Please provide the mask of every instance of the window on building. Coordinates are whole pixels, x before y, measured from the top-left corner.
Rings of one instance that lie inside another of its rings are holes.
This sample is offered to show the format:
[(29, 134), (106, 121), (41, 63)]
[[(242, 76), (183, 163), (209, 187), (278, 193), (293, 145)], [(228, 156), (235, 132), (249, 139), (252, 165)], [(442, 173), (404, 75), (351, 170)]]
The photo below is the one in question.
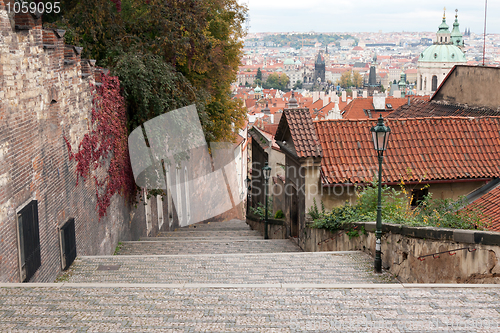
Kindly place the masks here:
[(17, 225), (18, 247), (19, 258), (20, 278), (20, 282), (26, 282), (30, 280), (41, 265), (40, 242), (37, 200), (32, 200), (20, 210), (17, 212)]
[(75, 221), (72, 217), (60, 227), (59, 232), (59, 236), (61, 256), (61, 266), (62, 270), (67, 270), (71, 265), (76, 257), (76, 244), (75, 225)]
[(432, 78), (432, 91), (436, 91), (437, 89), (437, 77), (435, 74)]
[(424, 199), (424, 197), (428, 195), (428, 189), (426, 188), (422, 189), (416, 189), (412, 190), (412, 196), (411, 205), (412, 207), (416, 207), (421, 204), (421, 203)]

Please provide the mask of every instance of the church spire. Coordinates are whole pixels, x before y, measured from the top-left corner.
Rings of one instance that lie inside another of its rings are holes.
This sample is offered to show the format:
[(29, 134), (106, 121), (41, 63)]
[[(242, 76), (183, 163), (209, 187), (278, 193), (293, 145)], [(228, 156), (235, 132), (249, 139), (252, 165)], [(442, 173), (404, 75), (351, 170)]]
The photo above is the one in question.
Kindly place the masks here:
[(446, 22), (446, 18), (445, 14), (446, 8), (445, 6), (444, 10), (442, 22), (439, 26), (438, 28), (437, 35), (436, 44), (451, 44), (451, 37), (449, 29), (449, 27)]
[(458, 9), (456, 9), (455, 21), (453, 25), (453, 28), (451, 34), (451, 38), (452, 44), (456, 46), (461, 47), (464, 45), (463, 41), (463, 37), (461, 32), (460, 32), (458, 20)]

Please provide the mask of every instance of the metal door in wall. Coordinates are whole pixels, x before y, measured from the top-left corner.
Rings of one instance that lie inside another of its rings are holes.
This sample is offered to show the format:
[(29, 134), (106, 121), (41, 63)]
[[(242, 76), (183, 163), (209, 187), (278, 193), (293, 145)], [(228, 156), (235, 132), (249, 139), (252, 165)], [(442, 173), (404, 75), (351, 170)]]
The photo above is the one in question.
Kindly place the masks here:
[(76, 244), (75, 225), (75, 221), (72, 217), (60, 228), (60, 238), (61, 260), (61, 268), (66, 271), (71, 265), (76, 257)]
[(33, 200), (17, 213), (18, 242), (20, 277), (21, 282), (25, 282), (30, 280), (41, 265), (40, 241), (39, 234), (38, 211), (37, 200)]

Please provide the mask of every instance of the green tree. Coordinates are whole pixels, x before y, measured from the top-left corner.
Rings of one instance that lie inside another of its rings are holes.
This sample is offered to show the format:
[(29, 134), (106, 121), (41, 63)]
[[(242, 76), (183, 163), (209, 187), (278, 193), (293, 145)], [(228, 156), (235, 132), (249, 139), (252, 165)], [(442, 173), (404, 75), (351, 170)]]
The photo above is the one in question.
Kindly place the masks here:
[(302, 85), (303, 86), (301, 81), (299, 80), (298, 80), (293, 87), (294, 91), (296, 89), (302, 89)]
[(257, 79), (258, 79), (262, 81), (262, 73), (260, 67), (257, 69), (256, 78)]
[(284, 90), (286, 89), (289, 83), (289, 79), (286, 74), (282, 73), (273, 73), (268, 76), (265, 86), (267, 88), (277, 89)]
[(340, 80), (336, 83), (339, 85), (343, 88), (347, 88), (353, 86), (352, 77), (352, 71), (347, 71), (342, 74)]
[(356, 87), (358, 88), (363, 86), (363, 79), (359, 72), (357, 71), (353, 71), (352, 76), (352, 84)]
[[(232, 124), (238, 127), (244, 122), (245, 112), (242, 106), (231, 98), (230, 84), (235, 81), (240, 60), (244, 33), (243, 25), (246, 9), (238, 4), (237, 0), (218, 0), (208, 1), (186, 0), (90, 0), (83, 1), (61, 0), (61, 15), (48, 17), (50, 27), (66, 29), (66, 43), (85, 47), (81, 58), (97, 59), (98, 65), (106, 67), (113, 73), (120, 63), (120, 80), (131, 80), (135, 82), (122, 82), (124, 93), (127, 97), (130, 127), (159, 113), (170, 111), (175, 103), (165, 103), (165, 94), (157, 89), (165, 89), (164, 85), (153, 72), (142, 67), (149, 66), (143, 59), (154, 59), (155, 68), (164, 68), (157, 62), (163, 62), (179, 81), (187, 80), (184, 103), (197, 103), (207, 140), (233, 139)], [(179, 102), (178, 96), (169, 86), (170, 99)], [(152, 89), (147, 96), (139, 97), (138, 92), (145, 93), (144, 89)], [(136, 78), (127, 74), (133, 72), (143, 74)], [(134, 53), (140, 59), (134, 59)]]

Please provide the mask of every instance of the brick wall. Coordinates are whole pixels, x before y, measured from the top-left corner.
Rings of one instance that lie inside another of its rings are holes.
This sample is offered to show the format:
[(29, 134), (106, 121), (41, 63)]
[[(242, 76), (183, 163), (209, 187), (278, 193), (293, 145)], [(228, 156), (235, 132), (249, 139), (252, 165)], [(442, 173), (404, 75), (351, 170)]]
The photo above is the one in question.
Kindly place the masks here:
[(75, 161), (70, 161), (64, 138), (68, 138), (74, 150), (87, 131), (90, 117), (91, 97), (90, 84), (94, 82), (95, 62), (80, 59), (80, 49), (64, 44), (63, 31), (41, 30), (41, 20), (30, 15), (18, 16), (8, 15), (4, 8), (4, 1), (0, 0), (0, 282), (19, 282), (16, 218), (16, 209), (31, 199), (38, 199), (38, 210), (42, 263), (31, 282), (52, 281), (60, 271), (60, 254), (58, 234), (58, 227), (70, 218), (75, 218), (77, 249), (78, 255), (112, 254), (118, 240), (135, 239), (145, 234), (144, 207), (138, 204), (136, 209), (131, 209), (120, 196), (113, 197), (107, 216), (99, 220), (96, 209), (95, 187), (93, 181), (76, 183)]

